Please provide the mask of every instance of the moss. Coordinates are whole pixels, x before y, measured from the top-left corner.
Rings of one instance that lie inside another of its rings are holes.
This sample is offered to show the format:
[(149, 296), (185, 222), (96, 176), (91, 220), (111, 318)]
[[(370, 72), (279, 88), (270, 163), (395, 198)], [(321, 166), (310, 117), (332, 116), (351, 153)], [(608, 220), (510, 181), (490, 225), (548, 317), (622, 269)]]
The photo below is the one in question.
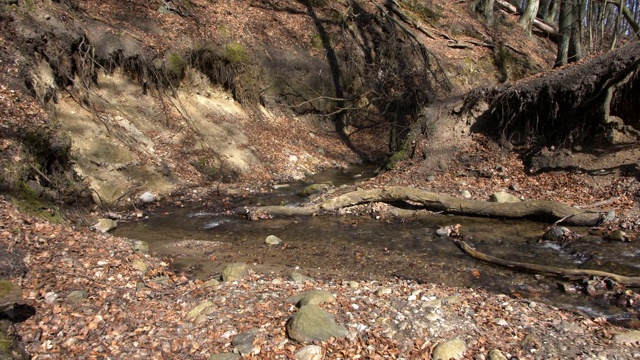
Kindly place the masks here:
[(229, 61), (233, 63), (242, 63), (248, 61), (248, 55), (245, 48), (242, 44), (238, 43), (228, 43), (225, 48), (225, 58)]
[(531, 74), (533, 69), (533, 65), (527, 56), (518, 54), (511, 51), (505, 46), (500, 45), (496, 50), (494, 54), (494, 62), (498, 69), (501, 75), (500, 81), (504, 82), (507, 81), (515, 81), (523, 78)]
[(18, 184), (17, 195), (12, 198), (12, 203), (22, 211), (34, 216), (45, 219), (49, 222), (59, 224), (63, 223), (63, 219), (58, 208), (47, 204), (41, 199), (37, 193), (30, 188), (27, 184), (21, 182)]
[(422, 1), (413, 0), (407, 2), (408, 9), (417, 16), (419, 20), (437, 23), (442, 17), (443, 9), (441, 5), (428, 4), (428, 2)]
[(187, 63), (186, 62), (181, 55), (175, 53), (171, 53), (168, 57), (168, 69), (170, 73), (176, 77), (182, 77), (186, 68)]
[(322, 49), (324, 46), (322, 38), (319, 34), (313, 35), (310, 41), (310, 45), (314, 48), (317, 49)]

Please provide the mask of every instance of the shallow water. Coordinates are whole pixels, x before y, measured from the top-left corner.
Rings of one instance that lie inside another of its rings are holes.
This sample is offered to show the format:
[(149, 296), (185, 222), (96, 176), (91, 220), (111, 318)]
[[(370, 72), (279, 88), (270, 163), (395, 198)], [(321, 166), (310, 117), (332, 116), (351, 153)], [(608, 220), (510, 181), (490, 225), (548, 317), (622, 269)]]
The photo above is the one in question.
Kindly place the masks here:
[[(561, 307), (586, 312), (593, 316), (605, 316), (623, 319), (629, 316), (620, 309), (601, 305), (589, 295), (563, 293), (558, 288), (556, 278), (539, 276), (507, 270), (478, 262), (463, 254), (452, 242), (435, 234), (435, 230), (441, 226), (460, 224), (466, 239), (480, 251), (501, 258), (517, 261), (573, 268), (585, 267), (631, 275), (640, 275), (640, 266), (637, 260), (640, 252), (636, 243), (613, 243), (588, 234), (588, 229), (574, 227), (570, 230), (586, 236), (564, 247), (554, 243), (539, 243), (547, 225), (538, 222), (431, 215), (419, 220), (403, 222), (391, 219), (377, 219), (349, 216), (318, 216), (249, 221), (239, 216), (220, 215), (219, 210), (168, 208), (157, 211), (141, 222), (119, 225), (114, 235), (147, 241), (151, 250), (159, 255), (173, 258), (175, 268), (203, 278), (218, 274), (226, 263), (239, 261), (252, 263), (266, 270), (287, 273), (296, 268), (315, 276), (333, 276), (344, 280), (346, 276), (374, 278), (396, 277), (460, 287), (482, 287), (494, 292), (549, 302)], [(307, 184), (299, 183), (276, 191), (270, 196), (242, 200), (246, 203), (275, 204), (299, 201), (295, 194)], [(285, 246), (270, 247), (263, 244), (268, 235), (276, 235), (284, 241)], [(207, 242), (205, 247), (177, 246), (182, 240), (199, 240)], [(352, 174), (334, 173), (324, 177), (339, 185), (336, 174), (344, 177), (344, 182), (353, 181)]]

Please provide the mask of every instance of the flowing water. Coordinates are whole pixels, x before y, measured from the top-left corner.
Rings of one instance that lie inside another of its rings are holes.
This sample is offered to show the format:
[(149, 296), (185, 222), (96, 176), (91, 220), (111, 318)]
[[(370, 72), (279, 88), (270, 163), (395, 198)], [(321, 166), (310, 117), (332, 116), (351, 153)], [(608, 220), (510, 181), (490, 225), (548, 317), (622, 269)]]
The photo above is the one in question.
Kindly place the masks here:
[[(570, 228), (584, 237), (565, 246), (555, 243), (539, 241), (547, 225), (535, 222), (438, 215), (425, 216), (419, 220), (401, 222), (393, 219), (347, 216), (327, 216), (276, 218), (270, 220), (248, 221), (242, 217), (202, 208), (165, 208), (158, 210), (143, 221), (119, 225), (113, 235), (147, 241), (151, 250), (161, 256), (171, 257), (175, 268), (203, 278), (219, 274), (224, 265), (231, 262), (249, 262), (262, 271), (289, 273), (295, 269), (313, 276), (325, 276), (344, 279), (397, 277), (461, 287), (482, 287), (494, 292), (552, 303), (560, 307), (583, 311), (593, 315), (624, 320), (633, 316), (620, 308), (606, 305), (596, 297), (565, 291), (572, 286), (564, 286), (561, 291), (555, 278), (517, 272), (480, 263), (463, 254), (449, 239), (436, 236), (435, 230), (443, 225), (462, 224), (460, 231), (477, 250), (504, 259), (569, 268), (590, 268), (630, 275), (640, 275), (640, 249), (636, 243), (611, 242), (590, 234), (587, 228)], [(268, 196), (258, 196), (241, 200), (234, 206), (288, 204), (302, 201), (295, 194), (307, 184), (301, 182), (278, 189)], [(314, 178), (312, 182), (332, 181), (337, 187), (372, 175), (371, 169), (357, 168), (349, 172), (333, 171)], [(268, 247), (265, 243), (265, 237), (275, 235), (284, 241), (284, 246)]]

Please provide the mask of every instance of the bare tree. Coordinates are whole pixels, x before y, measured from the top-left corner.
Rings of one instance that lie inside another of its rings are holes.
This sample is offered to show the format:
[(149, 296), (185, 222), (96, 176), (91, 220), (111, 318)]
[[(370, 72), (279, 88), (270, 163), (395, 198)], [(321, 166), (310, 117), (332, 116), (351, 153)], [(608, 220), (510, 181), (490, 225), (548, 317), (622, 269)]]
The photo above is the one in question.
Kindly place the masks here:
[(532, 25), (538, 11), (540, 0), (529, 0), (525, 9), (525, 10), (521, 16), (519, 22), (520, 25), (525, 31), (528, 37), (531, 35)]

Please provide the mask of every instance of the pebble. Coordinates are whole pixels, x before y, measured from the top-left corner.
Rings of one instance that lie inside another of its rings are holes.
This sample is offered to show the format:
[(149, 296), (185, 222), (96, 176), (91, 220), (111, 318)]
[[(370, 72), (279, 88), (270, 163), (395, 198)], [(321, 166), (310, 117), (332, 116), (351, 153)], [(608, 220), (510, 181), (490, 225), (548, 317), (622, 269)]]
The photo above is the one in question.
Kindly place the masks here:
[(298, 272), (293, 272), (290, 276), (291, 280), (296, 283), (313, 282), (314, 282), (313, 278), (310, 277), (302, 274)]
[(387, 287), (381, 287), (376, 291), (376, 295), (380, 296), (390, 294), (392, 293), (392, 289)]
[(490, 351), (489, 356), (489, 360), (507, 360), (507, 357), (498, 349), (494, 349)]
[(467, 190), (464, 190), (461, 192), (462, 198), (467, 199), (471, 199), (472, 197), (471, 193)]
[(265, 241), (266, 244), (271, 246), (275, 246), (279, 245), (283, 243), (283, 240), (278, 237), (274, 235), (268, 235)]

